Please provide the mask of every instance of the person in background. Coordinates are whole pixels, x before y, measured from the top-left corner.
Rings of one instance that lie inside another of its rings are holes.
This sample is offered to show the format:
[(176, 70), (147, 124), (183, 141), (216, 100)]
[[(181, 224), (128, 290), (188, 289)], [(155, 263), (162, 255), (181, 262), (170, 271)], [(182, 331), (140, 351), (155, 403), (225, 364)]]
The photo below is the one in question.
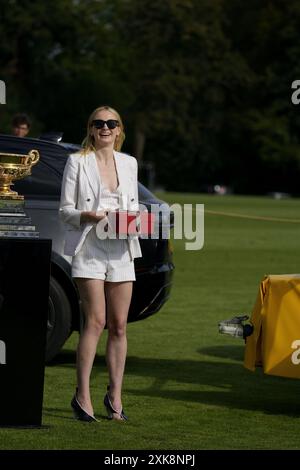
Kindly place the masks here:
[(31, 125), (31, 123), (30, 119), (27, 114), (23, 113), (18, 113), (13, 117), (12, 122), (12, 135), (16, 136), (17, 137), (25, 137), (29, 133)]

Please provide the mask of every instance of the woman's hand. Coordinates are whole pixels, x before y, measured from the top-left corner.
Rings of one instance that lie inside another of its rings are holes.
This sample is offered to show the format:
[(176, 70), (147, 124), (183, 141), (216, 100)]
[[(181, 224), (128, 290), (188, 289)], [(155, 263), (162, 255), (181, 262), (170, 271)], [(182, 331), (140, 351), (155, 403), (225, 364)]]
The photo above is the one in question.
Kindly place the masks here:
[(97, 223), (108, 215), (108, 211), (103, 210), (101, 211), (94, 212), (92, 211), (85, 211), (81, 212), (80, 220), (80, 224), (87, 223)]

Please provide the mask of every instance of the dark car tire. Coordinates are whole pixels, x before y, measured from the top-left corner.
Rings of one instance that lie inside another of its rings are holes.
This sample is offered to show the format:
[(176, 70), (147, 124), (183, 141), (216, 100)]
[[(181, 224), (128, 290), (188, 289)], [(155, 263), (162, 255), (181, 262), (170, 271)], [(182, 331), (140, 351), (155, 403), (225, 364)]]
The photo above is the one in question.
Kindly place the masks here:
[(46, 362), (48, 362), (56, 356), (71, 333), (72, 315), (71, 306), (67, 296), (64, 290), (55, 278), (51, 276), (50, 281), (49, 292), (48, 315), (46, 349)]

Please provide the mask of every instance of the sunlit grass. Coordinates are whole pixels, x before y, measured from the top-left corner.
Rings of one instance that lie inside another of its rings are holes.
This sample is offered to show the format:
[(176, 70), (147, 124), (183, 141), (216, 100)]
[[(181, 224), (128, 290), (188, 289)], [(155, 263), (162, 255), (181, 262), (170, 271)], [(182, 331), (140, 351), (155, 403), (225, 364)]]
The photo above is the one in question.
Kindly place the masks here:
[(75, 386), (75, 349), (78, 336), (75, 332), (66, 344), (63, 352), (52, 365), (46, 367), (43, 429), (0, 429), (0, 449), (295, 449), (299, 449), (300, 402), (298, 381), (263, 375), (260, 369), (253, 374), (243, 368), (243, 341), (218, 334), (218, 321), (240, 313), (250, 313), (255, 300), (260, 280), (266, 273), (299, 273), (300, 253), (300, 224), (236, 218), (212, 214), (208, 211), (231, 212), (270, 217), (300, 219), (300, 201), (289, 199), (277, 201), (269, 198), (225, 197), (165, 193), (158, 196), (170, 202), (205, 203), (205, 245), (201, 251), (185, 251), (183, 240), (173, 240), (176, 270), (171, 298), (161, 311), (147, 320), (128, 325), (129, 346), (123, 397), (124, 408), (130, 419), (128, 423), (108, 422), (104, 417), (103, 401), (107, 380), (104, 356), (105, 338), (100, 342), (92, 378), (92, 393), (95, 411), (101, 422), (93, 424), (86, 424), (75, 421), (72, 416), (70, 402)]

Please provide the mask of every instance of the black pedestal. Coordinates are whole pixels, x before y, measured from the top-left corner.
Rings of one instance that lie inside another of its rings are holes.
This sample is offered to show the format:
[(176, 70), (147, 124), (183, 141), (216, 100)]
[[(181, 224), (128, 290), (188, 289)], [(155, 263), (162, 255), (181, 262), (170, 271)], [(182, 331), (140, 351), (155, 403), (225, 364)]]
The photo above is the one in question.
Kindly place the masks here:
[(23, 426), (40, 426), (42, 422), (42, 412), (45, 352), (47, 323), (51, 249), (51, 240), (35, 239), (9, 239), (0, 239), (0, 425)]

